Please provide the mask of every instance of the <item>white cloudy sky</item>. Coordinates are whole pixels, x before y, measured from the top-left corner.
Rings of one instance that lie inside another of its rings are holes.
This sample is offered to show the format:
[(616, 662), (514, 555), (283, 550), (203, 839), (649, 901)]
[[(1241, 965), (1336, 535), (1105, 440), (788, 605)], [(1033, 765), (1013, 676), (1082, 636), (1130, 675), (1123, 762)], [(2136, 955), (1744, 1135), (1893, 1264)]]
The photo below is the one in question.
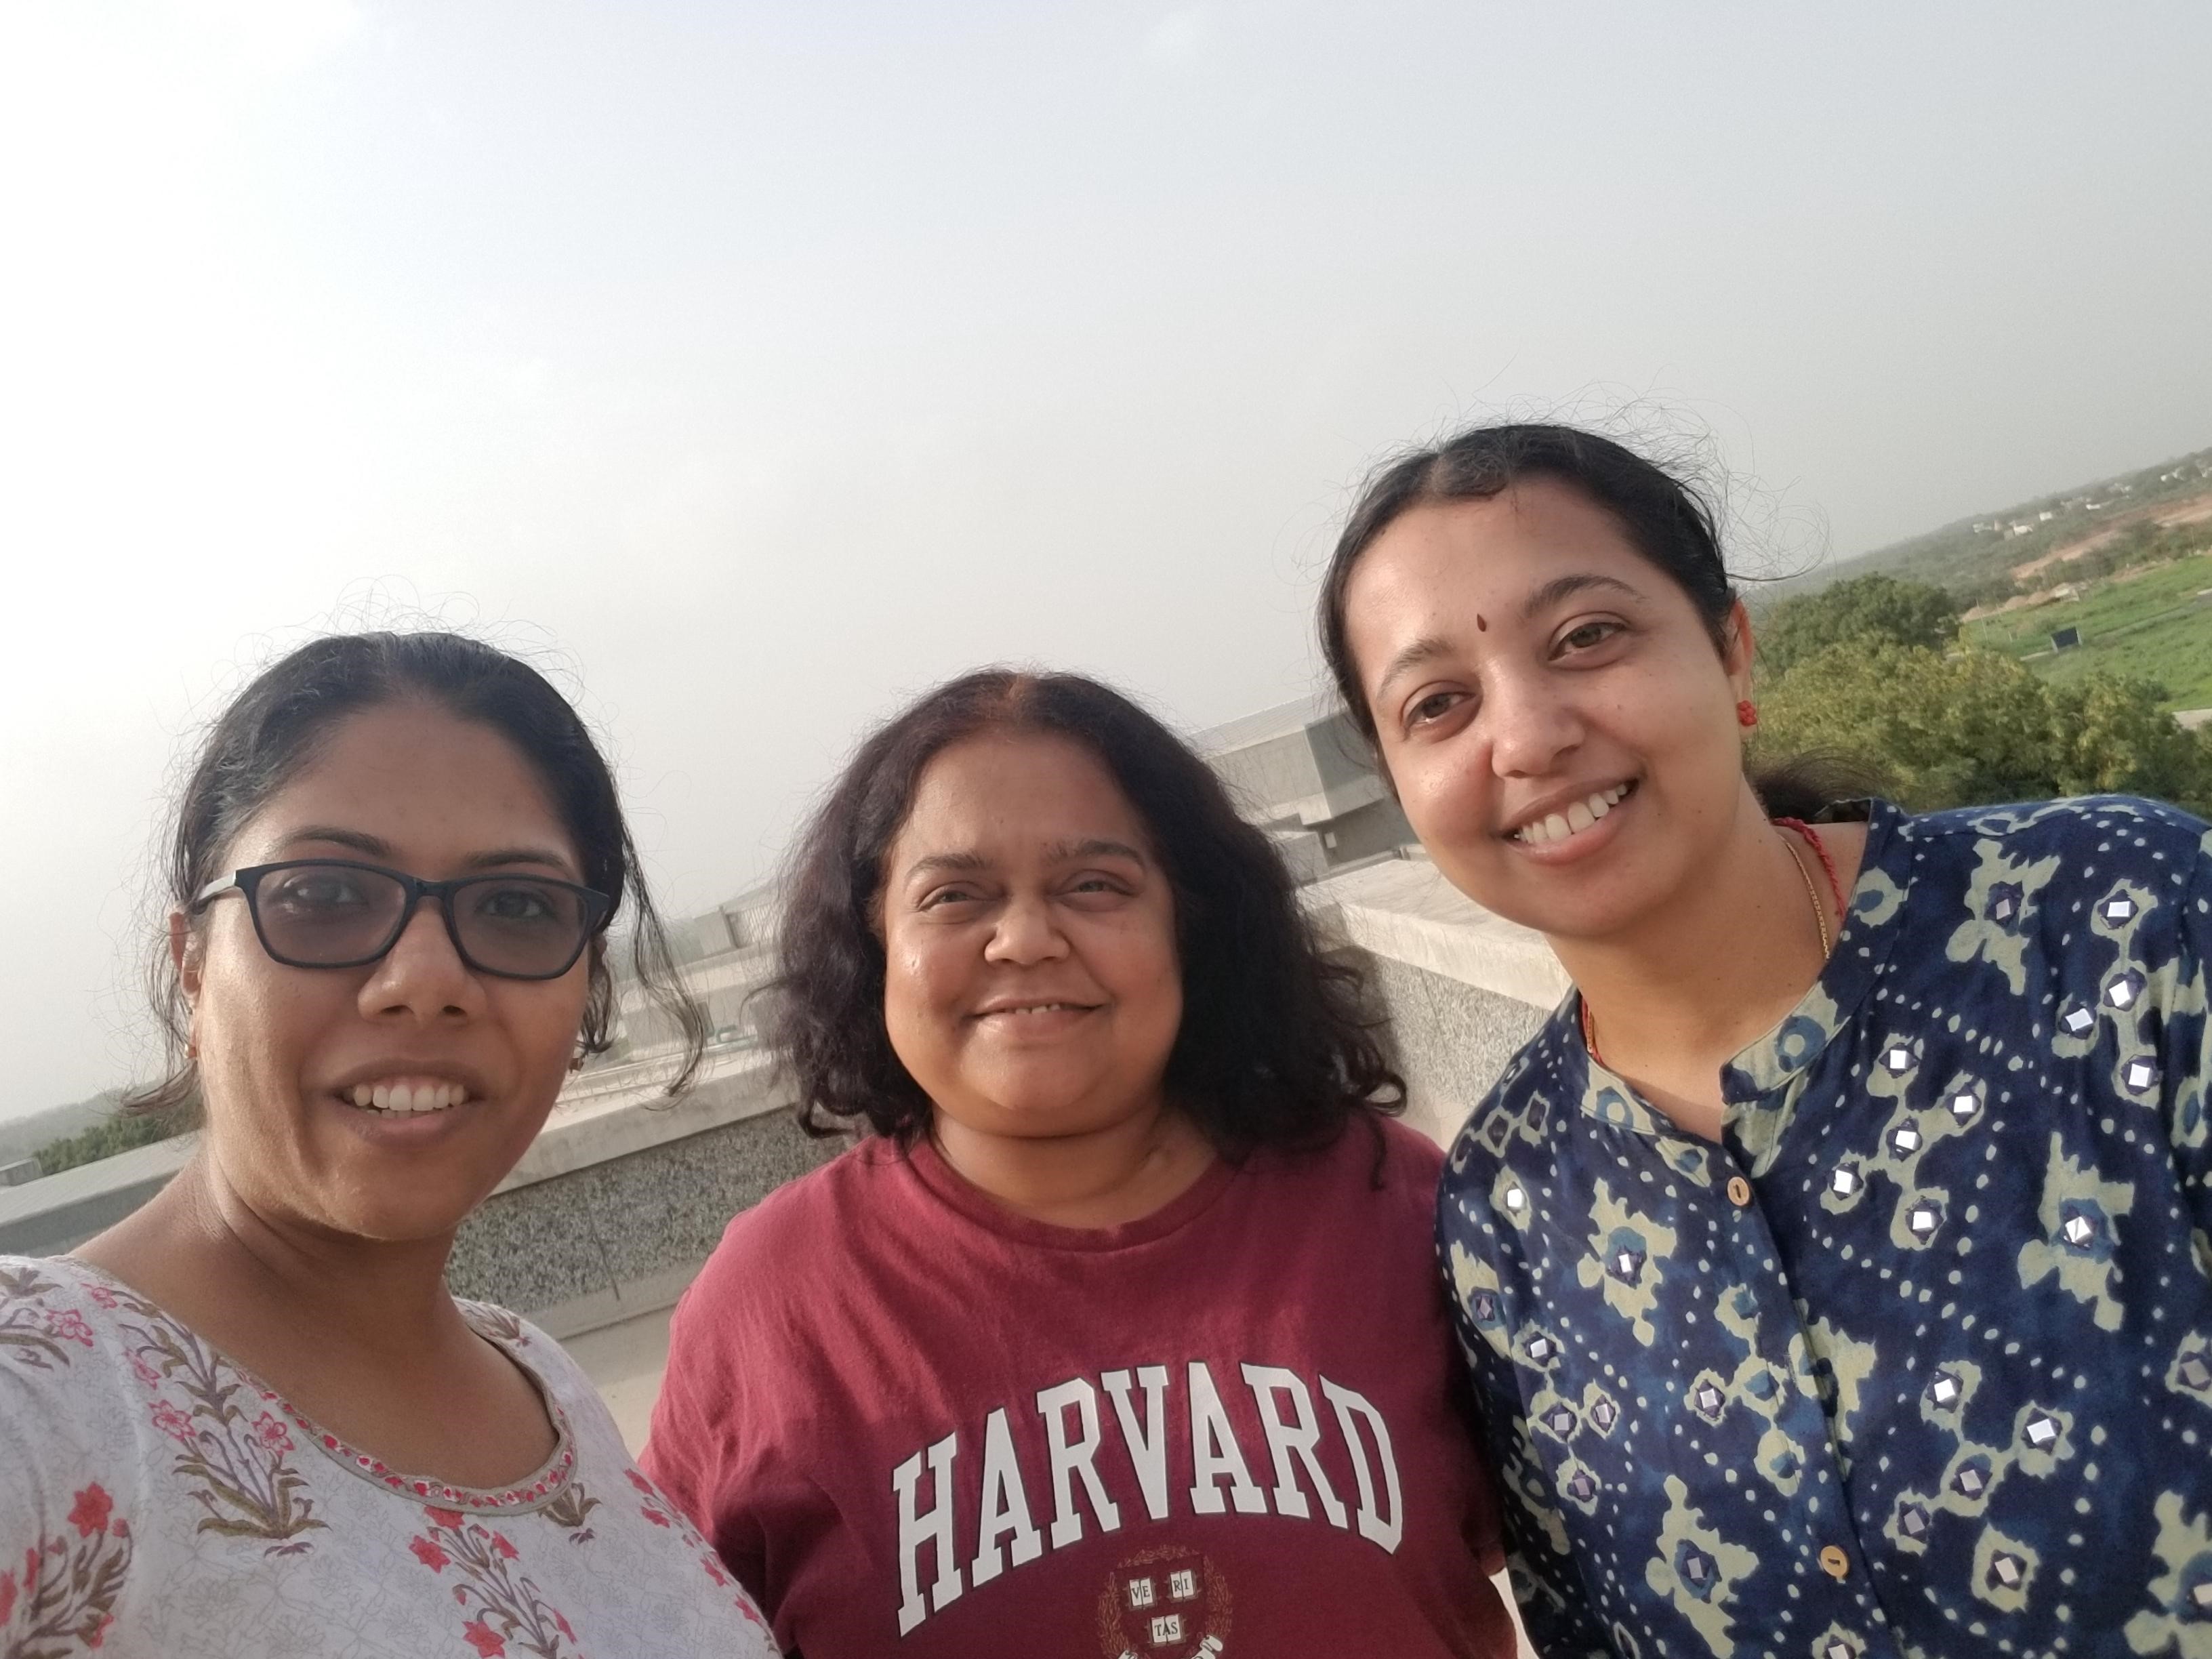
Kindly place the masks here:
[(1029, 658), (1109, 672), (1200, 726), (1310, 690), (1308, 598), (1348, 481), (1389, 445), (1494, 410), (1647, 408), (1711, 436), (1771, 532), (1795, 550), (1820, 525), (1842, 555), (2034, 492), (2212, 443), (2211, 10), (2198, 3), (1498, 3), (915, 4), (673, 0), (0, 0), (0, 843), (13, 876), (0, 972), (1, 1115), (90, 1092), (137, 1063), (143, 1028), (131, 985), (150, 835), (180, 745), (244, 674), (315, 627), (420, 611), (556, 653), (615, 744), (662, 896), (678, 909), (705, 905), (759, 875), (860, 725), (922, 684), (985, 659)]

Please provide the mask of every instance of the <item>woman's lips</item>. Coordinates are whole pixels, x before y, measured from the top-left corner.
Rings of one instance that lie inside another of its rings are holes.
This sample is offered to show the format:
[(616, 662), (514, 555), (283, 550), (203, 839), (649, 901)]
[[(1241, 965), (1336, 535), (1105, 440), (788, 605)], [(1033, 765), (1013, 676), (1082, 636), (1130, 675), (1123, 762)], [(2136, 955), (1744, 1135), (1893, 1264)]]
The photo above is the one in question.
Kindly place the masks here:
[(356, 1107), (390, 1115), (402, 1116), (449, 1110), (471, 1099), (467, 1086), (453, 1080), (429, 1077), (396, 1076), (357, 1083), (340, 1095)]
[(1636, 789), (1635, 780), (1603, 788), (1507, 833), (1506, 839), (1517, 844), (1534, 848), (1561, 843), (1595, 827)]

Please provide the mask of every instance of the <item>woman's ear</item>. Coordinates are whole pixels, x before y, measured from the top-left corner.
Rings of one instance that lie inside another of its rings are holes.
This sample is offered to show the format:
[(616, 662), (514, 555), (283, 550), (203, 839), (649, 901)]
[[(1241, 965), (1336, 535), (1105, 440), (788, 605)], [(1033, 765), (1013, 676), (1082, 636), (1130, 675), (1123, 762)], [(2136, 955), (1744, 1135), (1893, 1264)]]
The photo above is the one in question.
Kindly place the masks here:
[(191, 918), (183, 908), (172, 908), (167, 916), (168, 950), (188, 1011), (188, 1030), (186, 1049), (188, 1058), (198, 1058), (197, 1026), (198, 1005), (202, 985), (203, 951), (202, 936), (192, 927)]
[(1723, 633), (1723, 665), (1736, 696), (1741, 699), (1749, 698), (1755, 645), (1753, 627), (1746, 607), (1740, 598), (1732, 604)]
[(185, 910), (179, 908), (170, 909), (167, 917), (168, 951), (182, 990), (188, 1001), (196, 1002), (200, 990), (202, 962), (200, 940)]

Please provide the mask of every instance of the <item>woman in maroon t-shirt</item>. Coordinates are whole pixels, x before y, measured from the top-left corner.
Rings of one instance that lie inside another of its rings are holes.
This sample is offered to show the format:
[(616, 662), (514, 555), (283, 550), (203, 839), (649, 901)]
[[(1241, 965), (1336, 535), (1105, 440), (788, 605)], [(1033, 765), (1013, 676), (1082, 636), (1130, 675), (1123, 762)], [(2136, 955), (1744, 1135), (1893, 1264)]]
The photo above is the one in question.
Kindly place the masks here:
[(859, 1146), (738, 1218), (679, 1310), (647, 1462), (805, 1659), (1043, 1654), (1060, 1659), (1327, 1659), (1510, 1654), (1488, 1474), (1469, 1435), (1431, 1236), (1439, 1151), (1386, 1115), (1403, 1097), (1360, 1010), (1355, 976), (1318, 953), (1279, 860), (1192, 750), (1124, 696), (1082, 677), (988, 671), (926, 696), (863, 744), (798, 849), (783, 924), (775, 1032), (810, 1125), (867, 1131)]

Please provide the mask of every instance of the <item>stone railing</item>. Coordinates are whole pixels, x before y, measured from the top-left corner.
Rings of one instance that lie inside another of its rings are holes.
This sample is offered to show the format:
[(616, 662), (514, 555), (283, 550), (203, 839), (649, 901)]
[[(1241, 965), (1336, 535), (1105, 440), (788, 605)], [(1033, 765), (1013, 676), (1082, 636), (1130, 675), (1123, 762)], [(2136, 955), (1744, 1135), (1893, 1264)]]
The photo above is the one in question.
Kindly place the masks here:
[(1483, 910), (1449, 885), (1427, 860), (1417, 856), (1380, 862), (1327, 879), (1304, 890), (1310, 912), (1329, 940), (1357, 951), (1389, 1018), (1394, 1059), (1409, 1086), (1407, 1121), (1446, 1144), (1516, 1051), (1535, 1031), (1569, 988), (1565, 974), (1540, 935)]
[[(834, 1152), (837, 1145), (804, 1136), (761, 1053), (725, 1050), (710, 1055), (691, 1091), (672, 1103), (659, 1097), (664, 1072), (648, 1064), (579, 1077), (522, 1160), (462, 1228), (447, 1273), (455, 1291), (522, 1311), (558, 1337), (568, 1337), (671, 1305), (716, 1243), (732, 1215)], [(198, 1137), (185, 1135), (0, 1193), (0, 1254), (46, 1255), (64, 1252), (125, 1216), (159, 1191), (193, 1154)]]

